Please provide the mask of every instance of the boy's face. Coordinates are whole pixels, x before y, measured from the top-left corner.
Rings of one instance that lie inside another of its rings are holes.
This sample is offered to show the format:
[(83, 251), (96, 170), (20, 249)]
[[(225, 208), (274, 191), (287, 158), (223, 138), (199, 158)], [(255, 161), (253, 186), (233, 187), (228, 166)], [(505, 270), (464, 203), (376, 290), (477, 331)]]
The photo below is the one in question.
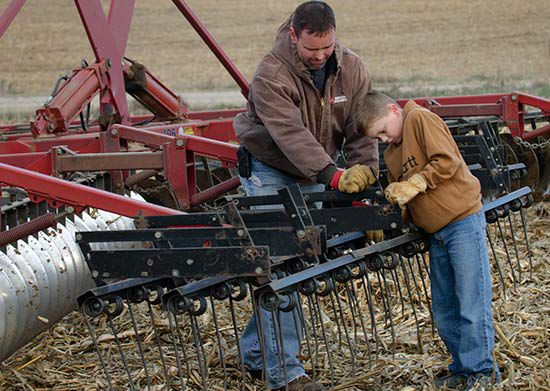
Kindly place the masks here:
[(375, 138), (387, 144), (397, 144), (401, 143), (403, 130), (402, 125), (403, 121), (401, 108), (394, 104), (388, 104), (388, 113), (383, 117), (375, 121), (369, 128), (366, 133), (368, 137)]

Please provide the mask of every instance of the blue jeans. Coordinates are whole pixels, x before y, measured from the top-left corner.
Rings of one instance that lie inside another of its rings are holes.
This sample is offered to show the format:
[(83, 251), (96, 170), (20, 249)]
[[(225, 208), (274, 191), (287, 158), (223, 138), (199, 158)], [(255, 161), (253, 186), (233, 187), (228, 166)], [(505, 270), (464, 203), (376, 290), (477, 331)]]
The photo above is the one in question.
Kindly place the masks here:
[(463, 375), (480, 374), (490, 375), (495, 371), (495, 380), (499, 380), (498, 368), (493, 359), (494, 333), (491, 303), (492, 289), (488, 253), (485, 236), (485, 217), (483, 212), (478, 212), (463, 219), (450, 224), (430, 236), (430, 274), (434, 320), (440, 336), (451, 354), (453, 361), (449, 367), (450, 372)]
[[(300, 350), (301, 326), (298, 316), (295, 311), (289, 313), (279, 312), (280, 323), (272, 313), (259, 308), (264, 342), (267, 380), (270, 388), (276, 388), (283, 387), (286, 383), (304, 375), (305, 371), (297, 356)], [(277, 194), (277, 190), (295, 183), (295, 179), (271, 167), (252, 157), (252, 171), (250, 179), (240, 178), (243, 187), (248, 196)], [(254, 315), (249, 321), (241, 337), (240, 341), (245, 367), (254, 370), (262, 369), (263, 365), (259, 339), (257, 319)], [(324, 184), (312, 184), (310, 185), (301, 185), (302, 192), (317, 192), (324, 191)], [(282, 206), (262, 206), (256, 208), (282, 208)], [(284, 357), (280, 352), (284, 349)], [(284, 368), (281, 361), (284, 360)], [(281, 340), (283, 345), (281, 350)]]

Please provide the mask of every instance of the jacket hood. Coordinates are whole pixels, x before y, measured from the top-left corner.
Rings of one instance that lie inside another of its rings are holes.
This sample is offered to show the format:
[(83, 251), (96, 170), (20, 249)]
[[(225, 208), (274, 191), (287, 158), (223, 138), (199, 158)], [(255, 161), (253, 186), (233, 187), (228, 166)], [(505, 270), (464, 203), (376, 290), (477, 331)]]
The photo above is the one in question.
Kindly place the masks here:
[[(310, 75), (309, 70), (300, 58), (297, 49), (295, 45), (291, 43), (290, 36), (290, 27), (293, 14), (287, 18), (287, 20), (279, 27), (273, 47), (271, 52), (275, 57), (289, 66), (296, 75), (309, 79)], [(343, 54), (343, 48), (337, 37), (335, 43), (334, 55), (336, 60), (337, 68), (340, 68), (340, 66)]]

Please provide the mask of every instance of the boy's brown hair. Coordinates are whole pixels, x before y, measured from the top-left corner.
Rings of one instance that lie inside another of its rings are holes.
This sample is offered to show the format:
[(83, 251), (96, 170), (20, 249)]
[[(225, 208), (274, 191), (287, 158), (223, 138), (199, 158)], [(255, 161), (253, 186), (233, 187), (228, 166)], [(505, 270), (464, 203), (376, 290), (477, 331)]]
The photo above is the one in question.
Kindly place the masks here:
[(389, 111), (388, 106), (390, 104), (394, 104), (398, 105), (394, 99), (380, 92), (374, 90), (367, 93), (358, 103), (355, 109), (354, 118), (359, 129), (364, 132), (367, 132), (374, 122), (387, 115)]

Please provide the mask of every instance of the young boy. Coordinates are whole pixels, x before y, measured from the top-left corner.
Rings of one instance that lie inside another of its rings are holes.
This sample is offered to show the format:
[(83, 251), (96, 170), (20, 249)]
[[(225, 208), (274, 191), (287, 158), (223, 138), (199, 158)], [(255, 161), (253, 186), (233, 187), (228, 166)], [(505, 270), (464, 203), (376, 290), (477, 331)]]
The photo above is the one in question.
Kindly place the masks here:
[(414, 224), (428, 232), (430, 241), (430, 274), (434, 320), (440, 335), (454, 360), (449, 367), (449, 374), (436, 379), (434, 383), (438, 387), (472, 389), (481, 384), (491, 384), (499, 380), (499, 371), (493, 359), (494, 335), (491, 305), (491, 284), (489, 260), (485, 237), (485, 218), (481, 208), (480, 183), (468, 169), (448, 128), (440, 117), (410, 100), (403, 109), (393, 100), (380, 92), (369, 92), (357, 107), (356, 120), (360, 129), (368, 136), (389, 144), (384, 154), (390, 185), (385, 189), (386, 198), (408, 212)]

